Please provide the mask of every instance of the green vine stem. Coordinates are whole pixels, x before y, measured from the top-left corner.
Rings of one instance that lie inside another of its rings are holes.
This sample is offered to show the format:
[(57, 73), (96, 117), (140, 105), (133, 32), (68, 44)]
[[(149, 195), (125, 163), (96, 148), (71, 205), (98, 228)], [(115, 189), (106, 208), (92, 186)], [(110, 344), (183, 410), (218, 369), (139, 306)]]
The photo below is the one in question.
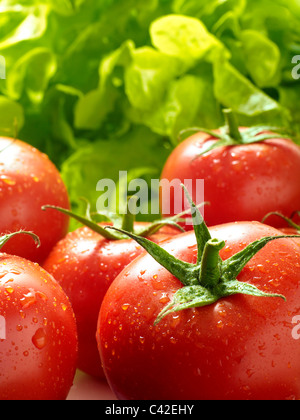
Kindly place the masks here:
[(262, 220), (262, 223), (265, 223), (268, 218), (272, 216), (276, 216), (281, 218), (282, 219), (291, 227), (298, 231), (300, 235), (300, 225), (296, 224), (292, 219), (294, 215), (298, 214), (299, 216), (300, 212), (298, 211), (297, 211), (290, 217), (292, 218), (289, 218), (278, 212), (271, 212), (266, 215)]
[(239, 130), (239, 128), (236, 116), (230, 109), (226, 109), (223, 111), (224, 117), (225, 115), (225, 120), (227, 124), (227, 129), (229, 137), (233, 140), (238, 144), (242, 144), (243, 142), (243, 138), (241, 133)]
[(11, 239), (16, 236), (23, 234), (30, 236), (34, 241), (38, 249), (41, 245), (39, 237), (32, 232), (25, 231), (21, 230), (16, 232), (4, 235), (0, 237), (0, 249)]
[[(135, 226), (135, 217), (127, 207), (127, 211), (123, 216), (107, 213), (98, 213), (98, 215), (104, 216), (109, 220), (108, 225), (110, 224), (119, 229), (114, 231), (108, 231), (104, 224), (101, 225), (93, 220), (90, 211), (90, 206), (87, 202), (87, 208), (86, 215), (84, 216), (79, 215), (69, 210), (55, 206), (49, 205), (42, 206), (43, 211), (50, 209), (58, 211), (70, 217), (84, 225), (108, 240), (116, 240), (127, 239), (128, 237), (127, 233), (132, 233), (141, 237), (148, 237), (156, 233), (165, 226), (169, 226), (179, 230), (179, 234), (186, 231), (178, 224), (184, 220), (183, 218), (191, 211), (190, 210), (184, 211), (181, 213), (172, 217), (157, 220), (145, 227)], [(208, 203), (203, 203), (196, 207), (198, 209)], [(129, 200), (136, 199), (133, 195)]]

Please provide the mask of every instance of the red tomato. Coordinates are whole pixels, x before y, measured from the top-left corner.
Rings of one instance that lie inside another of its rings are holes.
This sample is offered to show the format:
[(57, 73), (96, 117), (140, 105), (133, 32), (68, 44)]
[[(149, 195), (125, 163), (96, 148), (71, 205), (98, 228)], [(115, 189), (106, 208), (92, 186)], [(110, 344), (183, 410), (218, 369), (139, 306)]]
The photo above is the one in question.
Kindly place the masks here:
[[(170, 192), (167, 186), (161, 186), (161, 205), (163, 216), (175, 215), (176, 194), (181, 197), (176, 205), (184, 208), (181, 186), (187, 180), (191, 180), (191, 186), (189, 190), (194, 202), (198, 205), (196, 194), (196, 180), (204, 180), (204, 201), (211, 203), (204, 208), (205, 220), (208, 226), (237, 221), (261, 221), (266, 214), (274, 210), (289, 216), (295, 208), (300, 208), (300, 147), (289, 140), (274, 134), (272, 139), (267, 139), (256, 143), (246, 144), (231, 143), (226, 145), (215, 136), (199, 132), (184, 141), (176, 147), (169, 157), (162, 172), (161, 178), (170, 182), (175, 182), (176, 186)], [(204, 153), (207, 148), (220, 143), (221, 146)], [(278, 218), (271, 221), (274, 227), (279, 227)], [(265, 132), (263, 137), (269, 137)], [(187, 226), (187, 230), (191, 227)]]
[[(293, 330), (293, 317), (299, 314), (300, 288), (300, 251), (293, 239), (277, 239), (269, 243), (254, 256), (241, 271), (237, 278), (239, 282), (254, 285), (263, 292), (284, 294), (286, 301), (277, 297), (261, 297), (238, 294), (222, 298), (206, 306), (186, 309), (168, 314), (156, 324), (157, 317), (183, 286), (180, 280), (146, 254), (139, 257), (124, 270), (111, 285), (103, 301), (98, 322), (97, 339), (104, 370), (111, 388), (119, 399), (132, 400), (167, 400), (270, 399), (300, 399), (300, 347)], [(281, 235), (277, 229), (255, 222), (236, 222), (210, 228), (211, 237), (226, 242), (220, 253), (221, 261), (225, 261), (252, 242), (264, 237)], [(197, 246), (194, 232), (188, 232), (164, 243), (162, 248), (181, 261), (195, 264), (197, 260)]]
[[(70, 233), (56, 245), (44, 264), (44, 268), (53, 275), (63, 288), (72, 303), (77, 322), (79, 339), (79, 355), (78, 368), (92, 376), (105, 377), (101, 365), (96, 340), (97, 321), (101, 304), (106, 292), (110, 285), (120, 272), (134, 259), (145, 250), (132, 239), (116, 240), (106, 239), (85, 226)], [(178, 234), (178, 229), (165, 227), (151, 237), (152, 241), (158, 242)], [(146, 226), (146, 224), (136, 223), (136, 227)]]
[(281, 228), (279, 229), (283, 234), (288, 235), (299, 235), (299, 238), (294, 238), (294, 240), (298, 245), (300, 248), (300, 230), (290, 227), (284, 227), (286, 228)]
[(16, 256), (0, 254), (0, 400), (65, 400), (72, 385), (76, 370), (77, 354), (77, 334), (75, 317), (68, 298), (56, 281), (44, 270), (37, 264)]
[(297, 235), (297, 233), (300, 237), (300, 230), (298, 229), (297, 229), (290, 227), (286, 227), (278, 229), (285, 234), (288, 235)]
[(44, 260), (58, 240), (65, 236), (68, 230), (69, 218), (65, 215), (51, 210), (46, 214), (42, 212), (41, 207), (46, 204), (50, 204), (69, 208), (69, 203), (67, 191), (58, 171), (50, 161), (47, 156), (25, 143), (18, 140), (0, 137), (0, 196), (1, 200), (0, 213), (0, 234), (24, 230), (32, 231), (40, 237), (41, 247), (36, 250), (30, 243), (31, 239), (22, 235), (14, 238), (3, 248), (3, 252), (19, 256), (40, 263)]

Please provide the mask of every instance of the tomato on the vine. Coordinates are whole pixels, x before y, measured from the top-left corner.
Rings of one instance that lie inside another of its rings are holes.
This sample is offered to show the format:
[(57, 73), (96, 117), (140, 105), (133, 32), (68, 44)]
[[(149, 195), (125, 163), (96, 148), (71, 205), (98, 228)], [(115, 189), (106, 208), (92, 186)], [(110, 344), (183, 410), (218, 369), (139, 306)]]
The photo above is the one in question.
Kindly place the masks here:
[[(227, 112), (228, 126), (216, 131), (202, 130), (189, 137), (177, 146), (170, 155), (162, 171), (161, 179), (167, 181), (160, 188), (162, 214), (167, 217), (176, 213), (176, 208), (184, 207), (184, 198), (181, 193), (181, 184), (188, 180), (190, 184), (189, 191), (193, 199), (197, 204), (197, 180), (204, 180), (204, 201), (210, 203), (205, 208), (205, 220), (208, 226), (237, 221), (261, 221), (266, 214), (272, 211), (278, 211), (288, 217), (295, 209), (300, 208), (300, 147), (291, 140), (277, 133), (268, 127), (238, 128), (233, 115)], [(275, 218), (269, 221), (275, 227), (279, 227), (278, 220)]]
[(68, 230), (69, 218), (65, 215), (53, 211), (43, 215), (41, 208), (45, 203), (69, 208), (69, 202), (67, 190), (57, 169), (47, 156), (31, 146), (19, 140), (0, 137), (0, 197), (1, 201), (0, 212), (0, 235), (21, 230), (33, 231), (40, 238), (41, 244), (40, 249), (35, 249), (31, 246), (29, 238), (21, 235), (12, 239), (3, 247), (3, 252), (20, 256), (38, 263), (42, 263), (58, 240), (65, 236)]
[(204, 223), (195, 224), (195, 232), (187, 232), (167, 241), (160, 247), (143, 239), (130, 235), (149, 252), (139, 257), (124, 270), (111, 285), (103, 301), (98, 322), (97, 339), (104, 370), (110, 386), (119, 399), (171, 400), (266, 399), (299, 399), (300, 363), (300, 349), (298, 341), (293, 337), (293, 317), (299, 313), (300, 287), (300, 251), (295, 241), (274, 228), (257, 222), (235, 222), (221, 225), (208, 229)]
[[(69, 300), (59, 284), (55, 281), (53, 277), (37, 264), (19, 257), (1, 253), (0, 258), (0, 400), (62, 400), (66, 399), (72, 385), (76, 370), (78, 341), (75, 317)], [(0, 238), (0, 247), (9, 239), (22, 234), (11, 234)], [(28, 236), (34, 236), (30, 232)]]
[[(56, 245), (48, 257), (43, 266), (59, 282), (71, 301), (75, 314), (78, 328), (79, 348), (78, 368), (91, 375), (103, 378), (104, 374), (101, 366), (96, 339), (97, 322), (101, 304), (110, 285), (121, 271), (132, 261), (145, 250), (133, 240), (123, 235), (113, 234), (104, 229), (109, 223), (97, 224), (84, 218), (79, 217), (79, 221), (88, 226), (81, 227), (70, 233)], [(179, 229), (171, 226), (163, 226), (157, 231), (158, 226), (152, 226), (148, 223), (135, 222), (129, 229), (156, 242), (160, 242), (179, 233)], [(73, 214), (69, 213), (71, 217), (77, 217)]]

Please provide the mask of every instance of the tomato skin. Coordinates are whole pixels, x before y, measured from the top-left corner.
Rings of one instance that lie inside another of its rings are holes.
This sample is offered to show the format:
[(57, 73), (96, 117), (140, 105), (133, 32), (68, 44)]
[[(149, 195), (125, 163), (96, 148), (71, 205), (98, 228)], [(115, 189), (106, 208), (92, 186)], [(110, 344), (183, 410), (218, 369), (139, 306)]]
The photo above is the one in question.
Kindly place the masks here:
[(13, 238), (6, 244), (2, 251), (13, 255), (17, 255), (41, 264), (58, 240), (65, 236), (68, 230), (69, 218), (61, 213), (50, 210), (44, 213), (40, 207), (49, 204), (66, 208), (70, 207), (67, 190), (58, 171), (48, 157), (29, 145), (21, 141), (0, 137), (0, 197), (1, 201), (0, 212), (0, 233), (4, 234), (21, 230), (33, 231), (41, 239), (41, 247), (37, 249), (33, 246), (30, 238), (24, 235)]
[[(280, 228), (279, 230), (286, 235), (299, 235), (300, 238), (300, 232), (296, 228), (290, 227), (283, 227), (285, 228)], [(294, 238), (294, 240), (296, 239), (297, 241), (297, 238)]]
[[(197, 133), (184, 141), (176, 147), (169, 157), (162, 172), (161, 179), (171, 180), (179, 179), (176, 189), (181, 193), (179, 184), (187, 180), (192, 180), (194, 189), (190, 193), (194, 201), (198, 205), (196, 198), (196, 179), (204, 179), (204, 201), (211, 203), (205, 207), (204, 214), (205, 220), (208, 226), (237, 221), (261, 221), (266, 214), (273, 211), (277, 211), (288, 217), (295, 209), (300, 208), (300, 147), (287, 139), (274, 139), (252, 144), (221, 147), (215, 149), (201, 156), (198, 156), (208, 144), (218, 141), (203, 133)], [(167, 190), (162, 187), (161, 192), (162, 212), (164, 216), (174, 215), (174, 191), (169, 195)], [(277, 217), (268, 219), (268, 223), (275, 227), (281, 226)], [(187, 226), (187, 230), (192, 227)]]
[(19, 257), (10, 256), (6, 254), (0, 254), (0, 314), (5, 323), (6, 335), (4, 339), (2, 327), (0, 341), (0, 400), (65, 400), (73, 383), (76, 370), (77, 356), (77, 334), (75, 317), (69, 301), (62, 289), (54, 279), (37, 264)]
[[(287, 300), (239, 295), (223, 298), (214, 304), (201, 308), (188, 309), (168, 315), (157, 326), (153, 325), (156, 318), (182, 284), (148, 255), (144, 254), (124, 269), (110, 287), (104, 299), (99, 316), (97, 335), (98, 346), (107, 379), (117, 398), (125, 400), (212, 400), (299, 399), (300, 359), (299, 343), (292, 336), (292, 318), (299, 313), (300, 252), (295, 242), (289, 239), (281, 239), (271, 242), (252, 259), (241, 272), (238, 280), (254, 284), (263, 291), (285, 294)], [(210, 228), (211, 236), (227, 242), (220, 254), (224, 260), (241, 250), (249, 243), (266, 236), (280, 235), (279, 230), (254, 222), (239, 222)], [(189, 232), (164, 243), (163, 247), (178, 258), (188, 262), (196, 263), (197, 250), (194, 232)]]
[(299, 238), (294, 238), (294, 240), (298, 245), (300, 248), (300, 231), (295, 228), (289, 227), (284, 227), (286, 228), (281, 228), (279, 229), (283, 234), (288, 235), (299, 235)]
[[(56, 245), (45, 262), (44, 267), (59, 282), (71, 301), (77, 321), (79, 340), (79, 353), (78, 368), (93, 376), (104, 378), (95, 335), (96, 335), (97, 323), (100, 307), (106, 292), (112, 282), (127, 265), (144, 251), (136, 242), (130, 239), (118, 240), (107, 240), (85, 226), (70, 233)], [(150, 237), (152, 241), (159, 242), (178, 234), (180, 230), (169, 227), (164, 227), (156, 234)], [(147, 223), (136, 223), (136, 226), (147, 227)]]

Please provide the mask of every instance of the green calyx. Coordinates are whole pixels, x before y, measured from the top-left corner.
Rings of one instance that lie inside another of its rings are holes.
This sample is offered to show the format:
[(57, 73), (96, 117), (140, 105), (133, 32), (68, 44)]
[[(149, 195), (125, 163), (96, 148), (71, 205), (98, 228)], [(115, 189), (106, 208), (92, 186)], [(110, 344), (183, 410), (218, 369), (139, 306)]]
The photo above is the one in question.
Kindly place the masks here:
[[(154, 323), (158, 323), (168, 314), (189, 308), (201, 307), (209, 305), (217, 301), (222, 298), (237, 294), (242, 294), (260, 297), (276, 297), (285, 300), (284, 295), (263, 292), (253, 285), (236, 280), (238, 276), (249, 261), (264, 247), (271, 241), (284, 238), (297, 237), (294, 235), (286, 235), (265, 237), (250, 244), (243, 250), (224, 261), (220, 258), (220, 251), (225, 247), (225, 242), (212, 238), (199, 210), (192, 202), (185, 187), (183, 186), (191, 205), (195, 233), (197, 241), (198, 254), (197, 263), (193, 264), (187, 263), (177, 259), (158, 245), (144, 238), (139, 237), (131, 233), (127, 233), (128, 236), (134, 239), (161, 265), (182, 282), (183, 287), (174, 294), (173, 299), (161, 312)], [(107, 227), (108, 230), (116, 230), (116, 227)]]
[[(50, 205), (46, 205), (41, 208), (45, 211), (49, 209), (58, 211), (74, 219), (103, 237), (108, 240), (117, 240), (128, 239), (128, 233), (134, 234), (140, 237), (149, 237), (157, 232), (166, 225), (177, 229), (181, 232), (185, 231), (178, 223), (185, 220), (181, 218), (184, 217), (188, 213), (187, 211), (172, 217), (155, 221), (146, 227), (136, 227), (135, 222), (135, 215), (130, 212), (128, 204), (126, 213), (122, 215), (115, 214), (108, 212), (97, 213), (94, 215), (90, 212), (90, 205), (87, 204), (86, 216), (78, 215), (69, 210), (55, 206)], [(93, 216), (102, 216), (117, 230), (113, 231), (110, 231), (106, 229), (105, 223), (100, 224), (93, 220)], [(130, 197), (128, 201), (131, 200), (136, 200), (136, 197)]]
[(225, 146), (244, 145), (261, 142), (269, 139), (273, 139), (279, 134), (281, 138), (291, 138), (284, 131), (284, 130), (278, 127), (268, 126), (256, 126), (242, 130), (239, 129), (239, 127), (236, 116), (231, 109), (224, 109), (223, 112), (225, 119), (226, 125), (217, 131), (196, 127), (181, 131), (180, 138), (185, 134), (189, 134), (193, 133), (202, 132), (207, 134), (213, 138), (218, 140), (220, 140), (213, 144), (209, 144), (199, 155), (200, 156), (217, 148)]

